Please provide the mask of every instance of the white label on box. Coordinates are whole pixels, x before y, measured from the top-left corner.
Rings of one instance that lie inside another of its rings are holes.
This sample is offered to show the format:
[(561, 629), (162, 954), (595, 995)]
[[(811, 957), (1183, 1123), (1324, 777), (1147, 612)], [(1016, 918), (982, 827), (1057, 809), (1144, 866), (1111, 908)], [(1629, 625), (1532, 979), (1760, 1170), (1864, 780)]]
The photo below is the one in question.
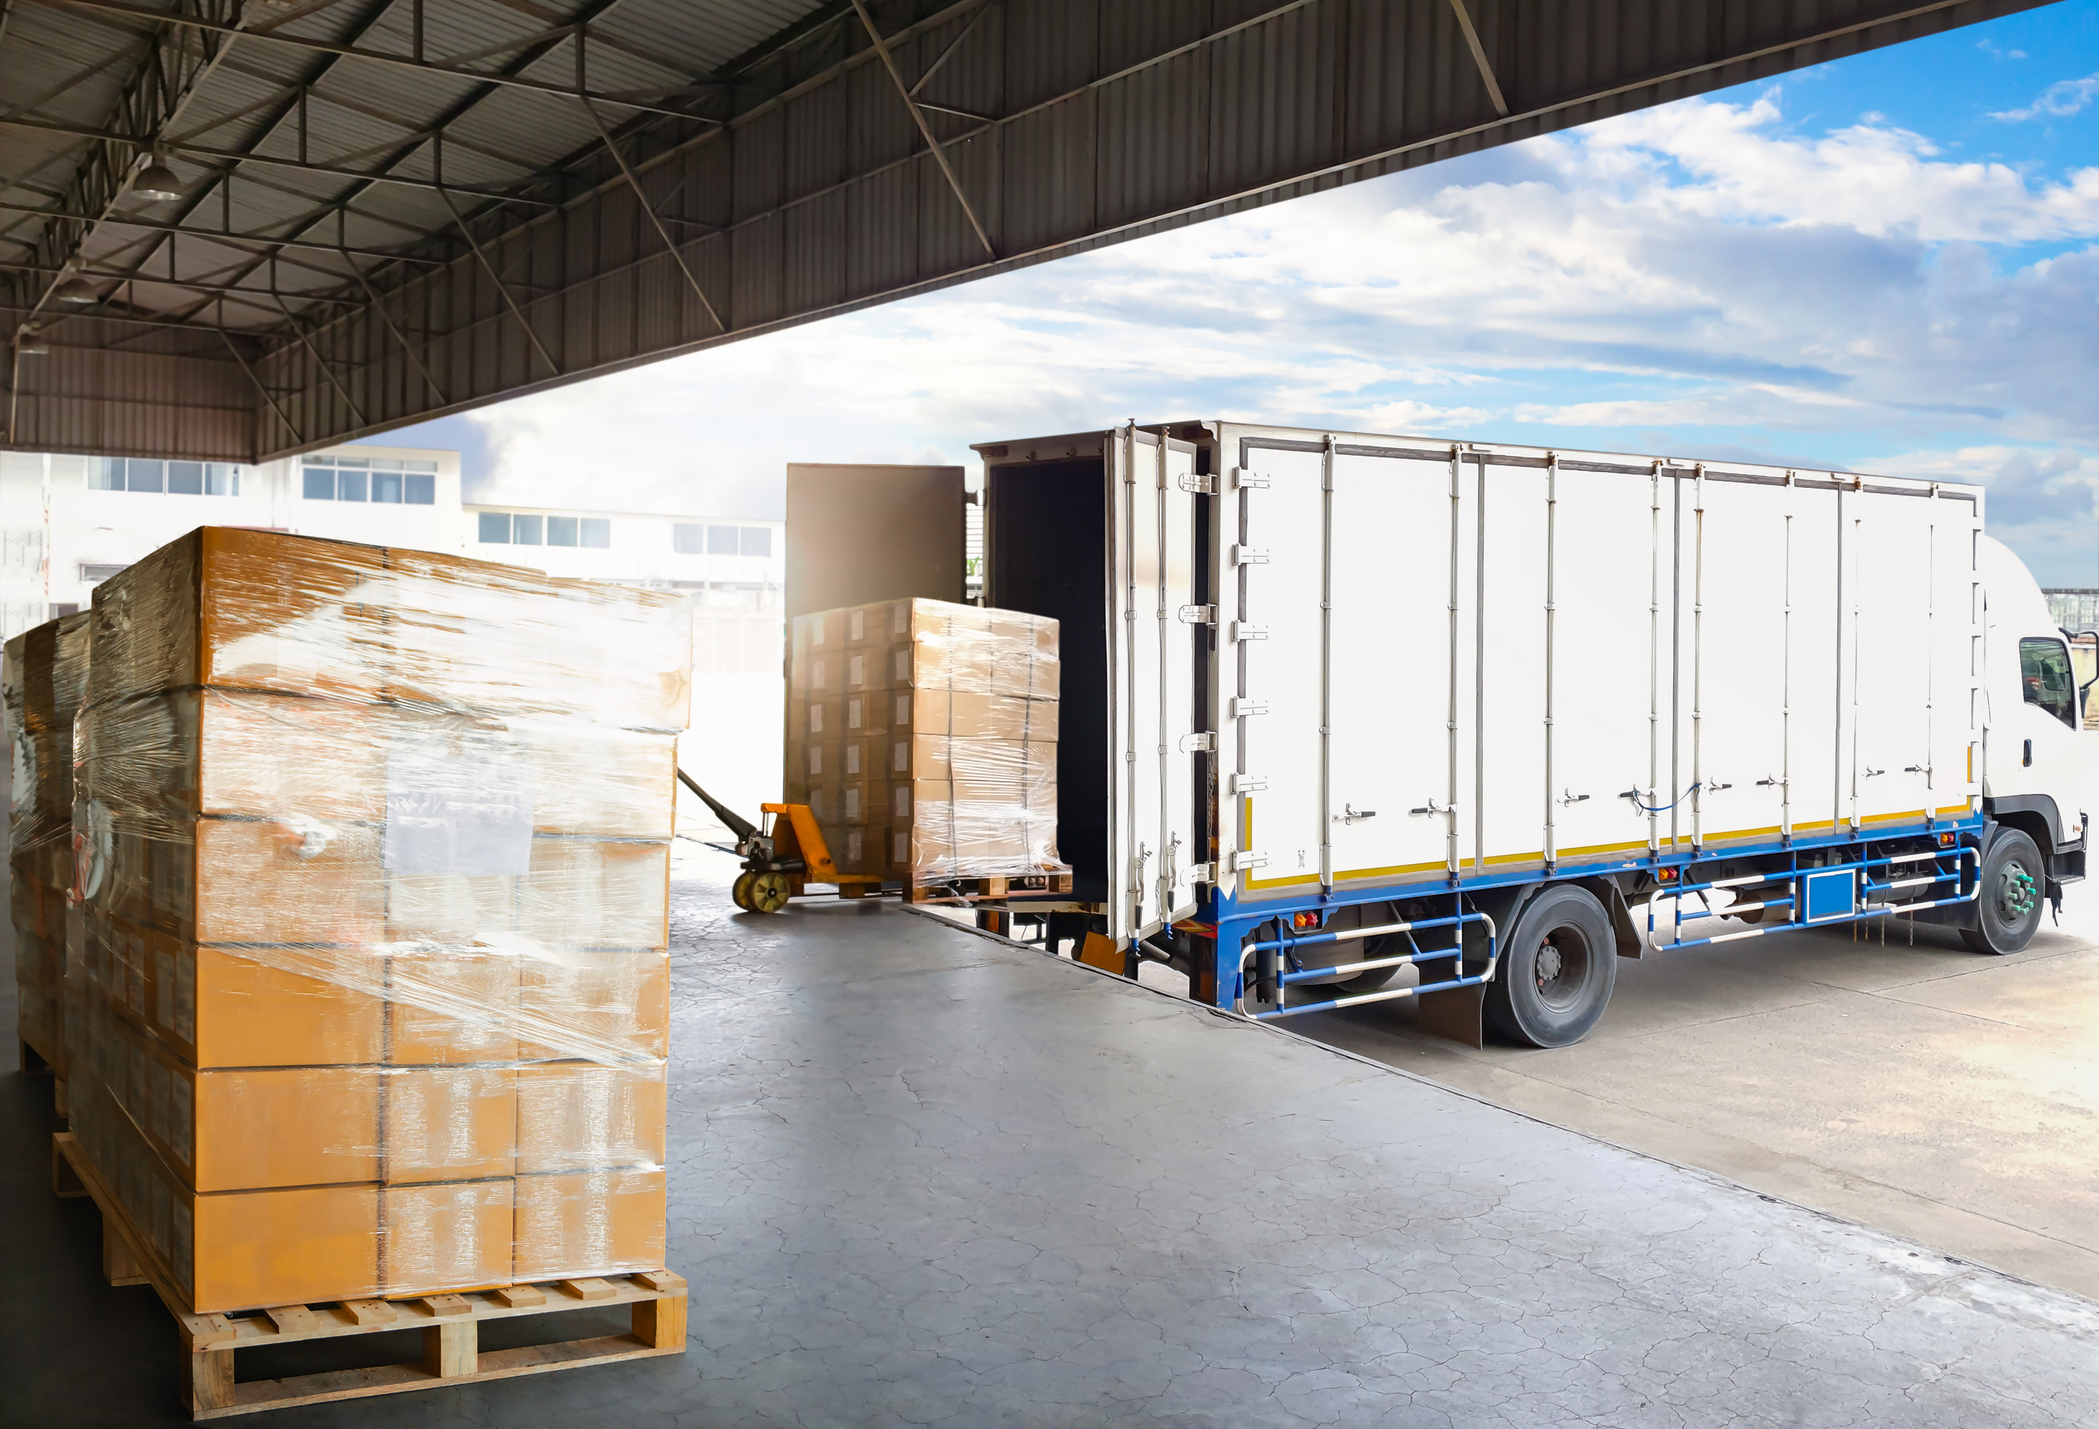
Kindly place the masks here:
[(910, 648), (906, 647), (896, 651), (894, 656), (895, 674), (896, 683), (908, 683), (911, 674), (910, 667)]
[(845, 793), (845, 804), (844, 817), (848, 819), (855, 819), (861, 817), (861, 801), (859, 787), (848, 787)]
[(901, 693), (896, 696), (895, 704), (896, 714), (895, 722), (898, 728), (908, 727), (910, 723), (911, 697), (910, 693)]
[(823, 727), (822, 704), (813, 702), (809, 707), (809, 733), (819, 735), (823, 733)]
[(824, 689), (826, 685), (826, 662), (822, 659), (815, 659), (810, 662), (810, 689)]
[(862, 702), (859, 697), (849, 698), (847, 705), (847, 729), (859, 729), (863, 726), (862, 713)]
[(910, 787), (899, 785), (894, 791), (894, 816), (900, 819), (909, 819), (912, 809), (912, 799)]
[(529, 868), (533, 821), (533, 779), (529, 764), (491, 751), (447, 752), (401, 743), (388, 750), (387, 811), (383, 848), (384, 868), (398, 874), (520, 875)]
[(823, 775), (821, 746), (810, 746), (808, 750), (808, 772), (810, 777), (815, 778)]
[(864, 627), (865, 611), (855, 609), (849, 614), (849, 639), (853, 641), (864, 639)]
[(908, 739), (895, 742), (893, 756), (894, 772), (901, 773), (909, 772), (909, 755), (910, 747)]
[(849, 776), (858, 776), (861, 772), (861, 760), (860, 756), (861, 748), (857, 742), (845, 745), (845, 773)]
[(847, 855), (849, 861), (858, 862), (863, 858), (864, 842), (864, 831), (859, 829), (848, 830), (847, 839)]
[(864, 656), (858, 655), (849, 656), (848, 667), (848, 685), (857, 687), (865, 684), (865, 661)]

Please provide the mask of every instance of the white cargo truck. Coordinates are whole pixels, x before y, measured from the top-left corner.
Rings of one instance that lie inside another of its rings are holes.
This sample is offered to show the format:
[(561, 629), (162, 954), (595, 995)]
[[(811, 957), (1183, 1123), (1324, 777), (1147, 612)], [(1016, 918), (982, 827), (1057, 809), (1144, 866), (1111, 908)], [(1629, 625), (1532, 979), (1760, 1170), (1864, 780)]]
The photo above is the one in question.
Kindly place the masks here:
[(1198, 998), (1264, 1018), (1418, 995), (1425, 1025), (1474, 1041), (1482, 1024), (1534, 1046), (1577, 1041), (1603, 1012), (1619, 956), (1825, 924), (1901, 918), (1951, 926), (1978, 952), (2017, 951), (2085, 865), (2087, 757), (2068, 647), (2031, 576), (1983, 531), (1983, 491), (1948, 482), (1211, 422), (1143, 426), (984, 444), (986, 601), (1063, 622), (1059, 845), (1093, 925), (1133, 953), (1182, 968)]

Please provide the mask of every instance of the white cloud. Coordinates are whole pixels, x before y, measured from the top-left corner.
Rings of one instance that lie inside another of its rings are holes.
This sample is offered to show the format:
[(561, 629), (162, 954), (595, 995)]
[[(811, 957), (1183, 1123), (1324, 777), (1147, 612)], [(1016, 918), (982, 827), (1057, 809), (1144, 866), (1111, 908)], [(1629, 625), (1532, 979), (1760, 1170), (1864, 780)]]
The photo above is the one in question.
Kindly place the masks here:
[(2021, 109), (1991, 113), (1992, 118), (2009, 122), (2025, 122), (2041, 116), (2062, 117), (2075, 114), (2099, 96), (2099, 72), (2081, 79), (2058, 81), (2051, 85), (2030, 105)]

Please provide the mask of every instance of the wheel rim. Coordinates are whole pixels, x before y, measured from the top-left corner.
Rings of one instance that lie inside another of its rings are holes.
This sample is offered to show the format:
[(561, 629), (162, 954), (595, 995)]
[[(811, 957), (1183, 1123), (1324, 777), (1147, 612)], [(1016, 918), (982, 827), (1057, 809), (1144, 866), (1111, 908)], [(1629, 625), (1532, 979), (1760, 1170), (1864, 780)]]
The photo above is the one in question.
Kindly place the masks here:
[(1999, 918), (2007, 924), (2016, 925), (2024, 921), (2039, 905), (2039, 889), (2037, 883), (2021, 861), (2015, 858), (2007, 860), (2001, 867), (1993, 894), (1993, 902)]
[(1563, 926), (1552, 930), (1542, 939), (1533, 957), (1533, 978), (1540, 1001), (1554, 1012), (1569, 1011), (1581, 1001), (1589, 973), (1590, 952), (1586, 938), (1575, 927)]

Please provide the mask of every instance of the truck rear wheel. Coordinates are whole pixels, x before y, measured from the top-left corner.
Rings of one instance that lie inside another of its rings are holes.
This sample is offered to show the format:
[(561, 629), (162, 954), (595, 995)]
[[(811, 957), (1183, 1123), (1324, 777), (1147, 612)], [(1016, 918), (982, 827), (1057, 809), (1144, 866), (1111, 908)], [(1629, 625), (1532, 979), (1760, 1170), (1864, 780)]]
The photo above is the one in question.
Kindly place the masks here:
[(2032, 837), (2017, 829), (2002, 827), (1982, 859), (1978, 908), (1979, 928), (1959, 930), (1961, 938), (1971, 949), (1984, 954), (2001, 955), (2019, 952), (2029, 944), (2040, 925), (2046, 866)]
[(1502, 1035), (1523, 1044), (1543, 1048), (1568, 1046), (1582, 1039), (1601, 1017), (1615, 983), (1616, 944), (1608, 913), (1594, 895), (1575, 884), (1550, 885), (1524, 905), (1511, 928), (1502, 936), (1495, 979), (1485, 986), (1484, 1011), (1488, 1025)]

